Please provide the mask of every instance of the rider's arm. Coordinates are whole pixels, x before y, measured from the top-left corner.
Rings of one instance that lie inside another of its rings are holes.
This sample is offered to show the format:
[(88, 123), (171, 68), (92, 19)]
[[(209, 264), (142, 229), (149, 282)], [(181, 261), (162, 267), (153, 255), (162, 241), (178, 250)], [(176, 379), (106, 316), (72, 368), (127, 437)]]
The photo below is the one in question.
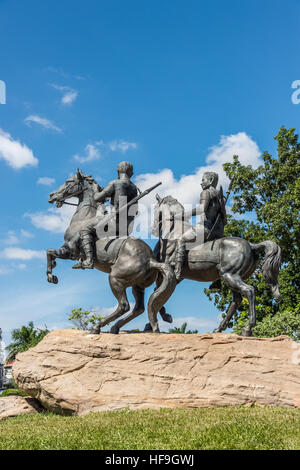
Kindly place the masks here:
[(200, 205), (199, 205), (194, 208), (189, 212), (186, 213), (186, 217), (190, 218), (191, 216), (195, 216), (200, 215), (202, 219), (202, 220), (206, 220), (206, 211), (208, 207), (210, 199), (210, 195), (209, 191), (205, 190), (201, 193), (200, 198)]
[(208, 190), (203, 190), (200, 196), (200, 204), (199, 208), (200, 208), (199, 212), (201, 219), (201, 221), (206, 221), (207, 219), (206, 213), (209, 205), (210, 199), (210, 194)]
[(199, 215), (200, 213), (200, 207), (199, 205), (195, 208), (194, 208), (190, 211), (185, 212), (183, 216), (181, 213), (179, 213), (175, 214), (175, 218), (178, 219), (183, 219), (183, 217), (187, 220), (191, 218), (192, 216)]
[(105, 200), (113, 195), (114, 191), (114, 184), (115, 183), (111, 182), (101, 191), (97, 194), (96, 194), (94, 198), (96, 202), (105, 202)]

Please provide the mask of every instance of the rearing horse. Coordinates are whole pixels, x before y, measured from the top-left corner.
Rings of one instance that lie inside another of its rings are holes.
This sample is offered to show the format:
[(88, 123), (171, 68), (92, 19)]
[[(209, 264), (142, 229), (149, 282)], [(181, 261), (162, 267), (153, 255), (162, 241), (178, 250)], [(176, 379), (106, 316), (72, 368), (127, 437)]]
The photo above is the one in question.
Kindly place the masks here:
[[(144, 290), (156, 281), (159, 274), (162, 281), (158, 289), (153, 292), (148, 302), (148, 315), (156, 315), (173, 292), (176, 286), (176, 279), (172, 268), (167, 264), (158, 262), (149, 246), (143, 241), (133, 237), (111, 239), (107, 238), (95, 241), (95, 268), (103, 272), (109, 273), (109, 281), (111, 289), (118, 302), (117, 309), (111, 314), (101, 320), (93, 330), (94, 333), (99, 333), (102, 327), (128, 312), (130, 308), (126, 293), (126, 288), (131, 287), (136, 302), (133, 311), (117, 322), (111, 329), (111, 333), (118, 333), (121, 326), (133, 319), (144, 312)], [(50, 194), (49, 203), (56, 203), (56, 207), (61, 207), (65, 200), (72, 197), (77, 197), (79, 201), (78, 205), (64, 236), (65, 244), (59, 249), (47, 249), (47, 278), (50, 283), (58, 284), (58, 278), (51, 273), (56, 264), (55, 258), (77, 260), (80, 255), (80, 240), (79, 233), (86, 221), (96, 216), (98, 207), (94, 199), (94, 194), (101, 189), (93, 178), (77, 170), (76, 174), (68, 178), (62, 186)], [(163, 311), (163, 321), (172, 322), (172, 317)], [(104, 213), (104, 205), (100, 210)]]
[[(215, 332), (220, 332), (226, 329), (231, 318), (241, 303), (243, 297), (247, 298), (249, 302), (250, 317), (248, 325), (243, 329), (242, 336), (251, 336), (252, 330), (256, 323), (256, 307), (255, 288), (243, 282), (253, 274), (259, 263), (259, 253), (265, 253), (262, 262), (262, 268), (263, 278), (269, 286), (276, 300), (280, 300), (280, 293), (278, 281), (278, 275), (281, 262), (281, 249), (275, 242), (268, 240), (257, 244), (253, 244), (241, 238), (235, 237), (224, 237), (191, 248), (186, 254), (186, 259), (182, 270), (183, 278), (203, 282), (211, 282), (222, 278), (232, 292), (233, 300), (223, 321)], [(154, 251), (158, 261), (170, 263), (175, 250), (178, 235), (174, 229), (175, 224), (169, 224), (170, 229), (167, 238), (163, 239), (161, 229), (165, 213), (184, 214), (184, 208), (174, 197), (168, 196), (162, 199), (157, 195), (158, 203), (155, 212), (154, 226), (159, 236), (159, 241)], [(157, 313), (150, 312), (149, 320), (153, 331), (157, 331)], [(159, 313), (165, 313), (164, 306)], [(161, 279), (157, 279), (157, 288)]]

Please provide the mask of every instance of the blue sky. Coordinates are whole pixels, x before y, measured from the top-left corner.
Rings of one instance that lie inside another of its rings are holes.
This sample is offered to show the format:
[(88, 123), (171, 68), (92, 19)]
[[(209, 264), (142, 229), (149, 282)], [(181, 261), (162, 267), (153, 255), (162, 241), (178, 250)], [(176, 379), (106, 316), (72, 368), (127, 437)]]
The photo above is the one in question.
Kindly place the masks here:
[[(49, 212), (48, 194), (59, 186), (79, 166), (85, 173), (92, 174), (102, 185), (115, 178), (117, 162), (126, 159), (133, 163), (137, 182), (142, 188), (159, 180), (163, 180), (161, 194), (173, 194), (183, 202), (197, 203), (201, 175), (207, 166), (221, 172), (222, 164), (238, 152), (245, 164), (259, 165), (261, 151), (275, 151), (274, 138), (281, 125), (298, 129), (300, 106), (292, 103), (292, 82), (300, 78), (299, 48), (300, 4), (298, 0), (247, 0), (209, 1), (195, 0), (142, 1), (130, 0), (42, 1), (0, 0), (0, 79), (7, 84), (6, 104), (0, 104), (1, 222), (0, 229), (0, 325), (7, 343), (10, 330), (30, 321), (53, 328), (68, 326), (66, 318), (72, 307), (78, 306), (110, 309), (116, 304), (108, 285), (107, 275), (99, 272), (74, 272), (71, 261), (58, 261), (57, 272), (61, 282), (56, 286), (46, 282), (44, 250), (63, 244), (63, 229), (71, 213), (67, 210)], [(219, 314), (203, 293), (205, 285), (184, 281), (168, 303), (168, 309), (180, 325), (187, 316), (189, 326), (204, 331), (212, 331)], [(146, 313), (131, 325), (142, 328), (147, 320)], [(227, 181), (221, 173), (221, 180), (226, 187)]]

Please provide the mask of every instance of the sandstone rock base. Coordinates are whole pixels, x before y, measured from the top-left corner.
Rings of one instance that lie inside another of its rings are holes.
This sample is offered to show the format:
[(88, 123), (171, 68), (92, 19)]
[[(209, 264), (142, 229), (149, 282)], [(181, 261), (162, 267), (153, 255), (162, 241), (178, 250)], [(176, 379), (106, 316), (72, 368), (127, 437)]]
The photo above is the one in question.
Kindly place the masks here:
[(34, 398), (30, 398), (18, 396), (0, 397), (0, 420), (10, 417), (14, 417), (21, 414), (30, 414), (37, 413), (43, 409), (39, 404)]
[(114, 410), (128, 407), (132, 409), (170, 407), (197, 407), (255, 404), (291, 407), (300, 407), (300, 367), (294, 359), (296, 347), (300, 347), (286, 336), (263, 339), (242, 337), (232, 334), (171, 334), (131, 333), (90, 335), (86, 332), (74, 330), (51, 331), (35, 348), (18, 355), (13, 370), (15, 380), (19, 387), (33, 397), (37, 398), (46, 409), (65, 414), (82, 414), (92, 411)]

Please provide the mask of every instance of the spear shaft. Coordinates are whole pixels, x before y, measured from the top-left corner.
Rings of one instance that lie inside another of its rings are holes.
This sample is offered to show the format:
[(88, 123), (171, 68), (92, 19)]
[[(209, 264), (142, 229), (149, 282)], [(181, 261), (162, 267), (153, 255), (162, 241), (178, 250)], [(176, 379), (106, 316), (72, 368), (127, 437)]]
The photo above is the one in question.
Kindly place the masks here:
[(99, 230), (99, 227), (107, 225), (107, 224), (110, 220), (114, 218), (122, 212), (129, 209), (129, 207), (130, 207), (136, 203), (142, 198), (147, 195), (156, 188), (163, 183), (161, 181), (153, 186), (141, 193), (116, 211), (111, 213), (102, 219), (97, 226), (97, 230)]

